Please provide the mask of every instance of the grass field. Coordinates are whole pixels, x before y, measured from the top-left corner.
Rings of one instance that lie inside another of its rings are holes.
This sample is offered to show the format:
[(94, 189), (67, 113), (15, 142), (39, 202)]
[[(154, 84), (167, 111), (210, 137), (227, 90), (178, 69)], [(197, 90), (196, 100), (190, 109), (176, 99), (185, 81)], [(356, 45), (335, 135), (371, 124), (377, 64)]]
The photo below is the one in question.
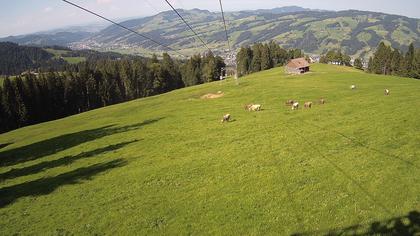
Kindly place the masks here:
[(75, 64), (86, 61), (86, 58), (84, 57), (63, 57), (64, 60), (71, 64)]
[[(282, 67), (241, 78), (238, 86), (233, 80), (201, 85), (84, 113), (63, 119), (24, 128), (0, 135), (0, 235), (24, 234), (39, 235), (103, 235), (147, 235), (151, 234), (238, 235), (249, 234), (296, 235), (349, 235), (367, 233), (392, 233), (412, 235), (420, 231), (420, 122), (419, 118), (420, 96), (420, 81), (412, 79), (372, 75), (349, 68), (324, 65), (312, 65), (312, 73), (301, 76), (284, 75)], [(322, 96), (328, 102), (324, 105), (315, 104), (312, 109), (293, 111), (283, 103), (288, 99), (316, 102)], [(243, 110), (245, 103), (261, 103), (264, 111), (252, 113)], [(201, 95), (223, 91), (224, 98), (201, 100)], [(233, 120), (221, 125), (220, 120), (224, 113), (231, 113)], [(384, 96), (383, 88), (390, 88), (391, 96)], [(351, 91), (350, 84), (356, 84), (358, 89)]]
[(61, 56), (63, 55), (69, 52), (70, 51), (65, 50), (61, 50), (49, 48), (46, 48), (45, 50), (50, 53), (54, 54), (54, 57), (58, 59), (59, 58), (61, 58), (71, 64), (75, 64), (86, 61), (86, 58), (84, 57), (65, 57)]

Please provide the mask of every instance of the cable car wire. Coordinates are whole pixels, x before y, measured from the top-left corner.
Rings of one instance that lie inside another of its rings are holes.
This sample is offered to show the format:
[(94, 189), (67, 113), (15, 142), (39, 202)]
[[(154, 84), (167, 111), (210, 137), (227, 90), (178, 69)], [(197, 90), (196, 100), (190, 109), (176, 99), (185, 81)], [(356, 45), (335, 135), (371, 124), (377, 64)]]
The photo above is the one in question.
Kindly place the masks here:
[(211, 51), (211, 50), (203, 40), (186, 21), (180, 14), (171, 4), (168, 0), (165, 0), (166, 2), (172, 9), (181, 19), (189, 28), (201, 42), (203, 45), (204, 46), (210, 51)]
[(62, 0), (62, 1), (80, 9), (91, 14), (103, 19), (126, 30), (148, 40), (152, 41), (154, 43), (178, 54), (186, 58), (189, 57), (175, 50), (169, 46), (163, 44), (155, 40), (150, 37), (143, 34), (137, 32), (131, 29), (105, 17), (99, 14), (85, 8), (67, 0)]
[(228, 35), (226, 23), (223, 9), (222, 2), (223, 1), (219, 0), (220, 7), (222, 16), (222, 18), (224, 25), (225, 32), (226, 38), (227, 44), (228, 42), (228, 48), (230, 52), (231, 50), (231, 48)]

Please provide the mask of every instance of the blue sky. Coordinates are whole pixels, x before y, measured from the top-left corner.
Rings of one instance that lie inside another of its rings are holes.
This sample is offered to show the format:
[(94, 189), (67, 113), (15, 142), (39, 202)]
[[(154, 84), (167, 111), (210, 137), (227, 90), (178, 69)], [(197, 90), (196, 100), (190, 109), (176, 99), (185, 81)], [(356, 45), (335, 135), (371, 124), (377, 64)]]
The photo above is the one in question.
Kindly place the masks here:
[[(59, 0), (0, 0), (0, 37), (23, 34), (73, 25), (82, 25), (88, 23), (101, 22), (101, 20), (90, 15)], [(344, 10), (351, 9), (375, 11), (403, 15), (416, 18), (420, 18), (420, 0), (401, 0), (397, 1), (379, 0), (347, 0), (342, 1), (336, 0), (223, 0), (224, 7), (226, 11), (259, 9), (263, 8), (267, 9), (277, 7), (296, 5), (307, 8), (331, 10)], [(113, 19), (118, 19), (138, 16), (140, 17), (155, 14), (159, 11), (169, 10), (169, 8), (163, 0), (73, 0), (73, 2)], [(213, 11), (219, 11), (218, 0), (169, 0), (175, 7), (189, 9), (196, 8), (205, 9)]]

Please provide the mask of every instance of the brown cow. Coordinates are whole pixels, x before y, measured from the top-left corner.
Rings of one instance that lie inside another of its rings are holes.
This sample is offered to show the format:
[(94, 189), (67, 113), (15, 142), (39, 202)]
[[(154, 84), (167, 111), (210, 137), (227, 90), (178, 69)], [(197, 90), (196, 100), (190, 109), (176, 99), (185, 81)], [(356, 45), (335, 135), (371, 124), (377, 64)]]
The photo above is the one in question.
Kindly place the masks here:
[(305, 102), (304, 105), (305, 108), (311, 108), (312, 106), (312, 102)]
[(296, 101), (292, 100), (287, 100), (285, 104), (288, 106), (292, 106)]

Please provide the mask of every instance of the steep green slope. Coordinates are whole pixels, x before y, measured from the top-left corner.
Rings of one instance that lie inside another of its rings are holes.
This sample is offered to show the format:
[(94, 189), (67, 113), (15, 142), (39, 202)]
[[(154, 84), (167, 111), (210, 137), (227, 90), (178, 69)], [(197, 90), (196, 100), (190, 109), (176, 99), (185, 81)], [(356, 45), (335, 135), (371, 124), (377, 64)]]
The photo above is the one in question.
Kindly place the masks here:
[[(254, 43), (274, 40), (286, 48), (302, 48), (305, 52), (320, 54), (332, 49), (341, 49), (347, 54), (355, 56), (368, 56), (382, 40), (396, 48), (406, 50), (410, 43), (420, 44), (419, 20), (401, 16), (379, 13), (352, 10), (335, 12), (327, 11), (311, 11), (303, 9), (303, 11), (279, 13), (261, 10), (236, 12), (230, 12), (226, 14), (229, 33), (233, 45), (237, 47)], [(123, 25), (144, 34), (148, 35), (161, 42), (188, 54), (201, 52), (204, 50), (201, 44), (193, 35), (173, 11), (166, 11), (154, 16), (122, 22)], [(159, 48), (152, 43), (116, 26), (110, 26), (81, 43), (82, 47), (88, 46), (98, 49), (107, 49), (111, 48), (118, 51), (145, 54)], [(208, 44), (212, 49), (221, 51), (226, 49), (225, 35), (219, 13), (196, 9), (190, 10), (179, 9), (181, 13)]]
[[(420, 80), (366, 74), (349, 68), (324, 65), (313, 65), (313, 72), (303, 76), (288, 76), (279, 68), (241, 78), (238, 86), (231, 80), (206, 84), (88, 112), (63, 119), (21, 129), (0, 135), (0, 234), (137, 234), (294, 234), (352, 233), (366, 230), (386, 232), (412, 232), (420, 230), (417, 219), (420, 213), (420, 146), (418, 108), (420, 104)], [(328, 102), (324, 105), (315, 104), (313, 108), (294, 111), (284, 105), (285, 99), (298, 99), (301, 103), (310, 100), (315, 101), (323, 96)], [(263, 104), (264, 111), (254, 113), (244, 112), (243, 105), (250, 102)], [(223, 91), (225, 95), (219, 99), (201, 100), (201, 95)], [(220, 124), (221, 115), (231, 113), (234, 121)], [(391, 96), (383, 96), (383, 88), (391, 89)], [(350, 84), (358, 85), (356, 91), (349, 88)]]

